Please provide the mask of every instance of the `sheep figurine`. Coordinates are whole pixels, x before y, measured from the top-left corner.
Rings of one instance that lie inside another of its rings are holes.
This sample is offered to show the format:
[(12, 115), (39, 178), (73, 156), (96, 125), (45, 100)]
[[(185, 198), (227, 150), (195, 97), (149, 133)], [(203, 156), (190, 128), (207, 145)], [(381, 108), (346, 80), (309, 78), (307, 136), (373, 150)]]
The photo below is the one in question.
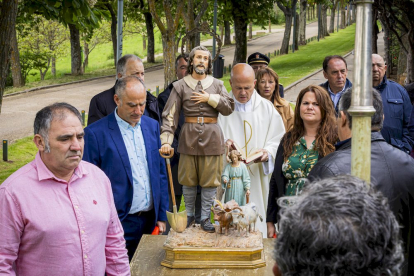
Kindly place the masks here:
[(240, 206), (241, 211), (236, 210), (232, 210), (233, 224), (237, 226), (238, 231), (240, 236), (240, 231), (241, 229), (246, 230), (246, 235), (248, 236), (250, 231), (251, 233), (252, 231), (252, 224), (253, 226), (253, 231), (255, 231), (255, 226), (258, 216), (262, 222), (263, 220), (262, 216), (257, 212), (257, 210), (256, 205), (252, 202), (253, 203), (249, 203), (244, 206)]

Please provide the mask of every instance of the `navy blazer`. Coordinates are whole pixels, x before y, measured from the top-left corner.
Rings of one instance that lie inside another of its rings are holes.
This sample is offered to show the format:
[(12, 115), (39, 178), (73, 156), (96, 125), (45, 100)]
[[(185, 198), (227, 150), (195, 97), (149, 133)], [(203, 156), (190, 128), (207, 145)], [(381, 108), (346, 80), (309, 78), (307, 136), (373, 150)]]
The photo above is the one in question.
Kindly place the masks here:
[[(103, 170), (110, 180), (111, 184), (116, 208), (121, 221), (127, 216), (131, 208), (133, 193), (133, 183), (132, 172), (127, 151), (118, 125), (115, 117), (114, 112), (109, 115), (94, 123), (85, 128), (85, 145), (83, 159), (94, 164)], [(161, 147), (159, 125), (157, 121), (145, 116), (141, 116), (141, 125), (145, 146), (153, 199), (153, 206), (155, 213), (154, 226), (157, 221), (167, 221), (166, 212), (169, 206), (168, 191), (168, 185), (166, 173), (165, 162), (159, 153), (159, 148)]]

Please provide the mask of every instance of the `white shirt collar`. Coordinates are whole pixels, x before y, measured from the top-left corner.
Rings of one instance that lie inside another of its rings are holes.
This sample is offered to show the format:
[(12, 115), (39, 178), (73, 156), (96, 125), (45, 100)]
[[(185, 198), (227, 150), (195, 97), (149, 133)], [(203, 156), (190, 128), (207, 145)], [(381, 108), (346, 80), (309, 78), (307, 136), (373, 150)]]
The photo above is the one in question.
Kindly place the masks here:
[[(188, 75), (183, 78), (186, 84), (193, 90), (195, 90), (196, 87), (199, 81), (199, 80), (194, 79), (191, 75)], [(210, 87), (213, 83), (214, 79), (212, 76), (208, 75), (207, 75), (205, 79), (201, 80), (200, 80), (202, 88), (204, 90)]]

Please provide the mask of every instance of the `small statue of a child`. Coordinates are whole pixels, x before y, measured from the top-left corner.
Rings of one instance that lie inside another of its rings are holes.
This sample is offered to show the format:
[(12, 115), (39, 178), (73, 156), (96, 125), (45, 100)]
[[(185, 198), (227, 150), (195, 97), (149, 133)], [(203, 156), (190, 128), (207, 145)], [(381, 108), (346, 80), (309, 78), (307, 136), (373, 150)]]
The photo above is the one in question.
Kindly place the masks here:
[(225, 168), (222, 174), (222, 185), (225, 190), (225, 197), (224, 202), (227, 202), (233, 199), (240, 205), (238, 206), (244, 206), (246, 203), (246, 195), (249, 196), (250, 194), (250, 177), (246, 165), (242, 162), (240, 162), (241, 158), (240, 153), (236, 150), (232, 150), (227, 157), (228, 163)]

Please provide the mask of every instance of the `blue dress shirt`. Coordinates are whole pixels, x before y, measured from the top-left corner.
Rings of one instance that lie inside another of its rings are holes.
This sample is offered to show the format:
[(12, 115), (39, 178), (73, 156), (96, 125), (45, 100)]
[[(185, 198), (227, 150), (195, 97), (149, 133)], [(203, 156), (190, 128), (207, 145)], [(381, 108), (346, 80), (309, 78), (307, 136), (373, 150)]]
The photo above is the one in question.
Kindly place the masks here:
[(133, 180), (133, 196), (131, 208), (129, 214), (133, 214), (142, 211), (148, 211), (153, 208), (153, 204), (151, 188), (146, 153), (144, 141), (141, 128), (141, 119), (134, 128), (127, 122), (120, 118), (117, 114), (117, 109), (116, 107), (114, 114), (122, 136), (129, 158), (131, 167)]

